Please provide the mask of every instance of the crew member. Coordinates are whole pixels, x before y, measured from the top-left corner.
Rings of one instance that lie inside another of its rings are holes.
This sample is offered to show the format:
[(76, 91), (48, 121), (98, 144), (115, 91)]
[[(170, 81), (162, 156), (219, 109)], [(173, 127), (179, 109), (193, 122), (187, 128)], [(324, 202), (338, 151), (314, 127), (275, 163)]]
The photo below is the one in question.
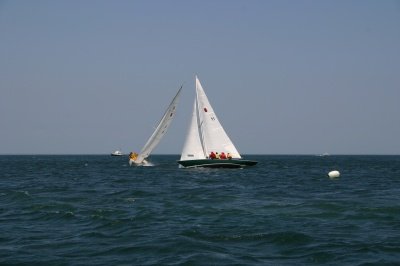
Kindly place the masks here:
[(210, 159), (216, 159), (216, 155), (212, 150), (209, 156)]
[(223, 152), (221, 152), (220, 159), (226, 159), (227, 158), (225, 153)]

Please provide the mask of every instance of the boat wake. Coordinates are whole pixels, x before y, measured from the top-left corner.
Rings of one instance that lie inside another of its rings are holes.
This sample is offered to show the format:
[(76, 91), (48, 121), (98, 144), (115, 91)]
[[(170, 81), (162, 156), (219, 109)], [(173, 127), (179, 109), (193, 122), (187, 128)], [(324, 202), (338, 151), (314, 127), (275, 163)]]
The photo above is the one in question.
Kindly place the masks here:
[(142, 166), (146, 167), (150, 167), (155, 166), (153, 163), (149, 162), (144, 162), (143, 161)]

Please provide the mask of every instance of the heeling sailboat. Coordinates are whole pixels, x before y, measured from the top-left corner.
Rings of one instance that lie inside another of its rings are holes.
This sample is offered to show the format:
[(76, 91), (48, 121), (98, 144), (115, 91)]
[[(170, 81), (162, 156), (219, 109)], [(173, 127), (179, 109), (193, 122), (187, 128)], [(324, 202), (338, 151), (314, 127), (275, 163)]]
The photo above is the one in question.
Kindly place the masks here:
[[(243, 160), (241, 156), (220, 123), (211, 105), (197, 76), (196, 77), (196, 94), (191, 121), (180, 159), (178, 162), (181, 167), (199, 167), (232, 168), (240, 168), (257, 164), (257, 161)], [(230, 155), (229, 159), (211, 159), (210, 156), (211, 152), (216, 152), (228, 154)]]
[(176, 113), (176, 110), (182, 88), (182, 85), (171, 102), (155, 130), (146, 143), (142, 149), (139, 154), (135, 153), (131, 153), (129, 157), (129, 164), (140, 165), (144, 165), (147, 163), (146, 159), (151, 153), (154, 149), (159, 143), (167, 131)]

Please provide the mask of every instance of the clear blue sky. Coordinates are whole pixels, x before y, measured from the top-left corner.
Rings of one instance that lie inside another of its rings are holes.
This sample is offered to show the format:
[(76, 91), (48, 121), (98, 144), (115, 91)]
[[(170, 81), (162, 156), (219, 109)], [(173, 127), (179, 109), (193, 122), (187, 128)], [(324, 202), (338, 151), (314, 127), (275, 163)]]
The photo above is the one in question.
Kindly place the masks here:
[(140, 150), (152, 132), (168, 104), (183, 82), (184, 89), (177, 115), (168, 133), (153, 153), (160, 154), (180, 154), (190, 117), (194, 94), (194, 74), (198, 75), (219, 118), (240, 152), (246, 154), (315, 154), (327, 152), (334, 154), (400, 154), (400, 1), (244, 1), (49, 1), (27, 1), (0, 1), (0, 154), (105, 154), (117, 149), (127, 152)]

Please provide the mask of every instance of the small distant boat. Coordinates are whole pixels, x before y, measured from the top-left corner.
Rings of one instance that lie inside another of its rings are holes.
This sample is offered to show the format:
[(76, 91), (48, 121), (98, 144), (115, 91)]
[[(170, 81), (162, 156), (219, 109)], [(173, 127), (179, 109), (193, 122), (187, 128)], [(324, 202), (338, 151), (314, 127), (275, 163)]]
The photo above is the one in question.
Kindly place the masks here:
[(123, 156), (123, 153), (121, 151), (117, 150), (113, 152), (112, 151), (111, 156)]
[[(214, 168), (241, 168), (256, 165), (257, 161), (244, 160), (241, 156), (221, 125), (212, 107), (211, 106), (199, 80), (196, 75), (196, 95), (194, 103), (191, 122), (188, 131), (186, 139), (180, 159), (178, 163), (180, 167), (191, 168), (201, 167)], [(213, 153), (224, 152), (230, 156), (225, 159), (212, 159)]]

